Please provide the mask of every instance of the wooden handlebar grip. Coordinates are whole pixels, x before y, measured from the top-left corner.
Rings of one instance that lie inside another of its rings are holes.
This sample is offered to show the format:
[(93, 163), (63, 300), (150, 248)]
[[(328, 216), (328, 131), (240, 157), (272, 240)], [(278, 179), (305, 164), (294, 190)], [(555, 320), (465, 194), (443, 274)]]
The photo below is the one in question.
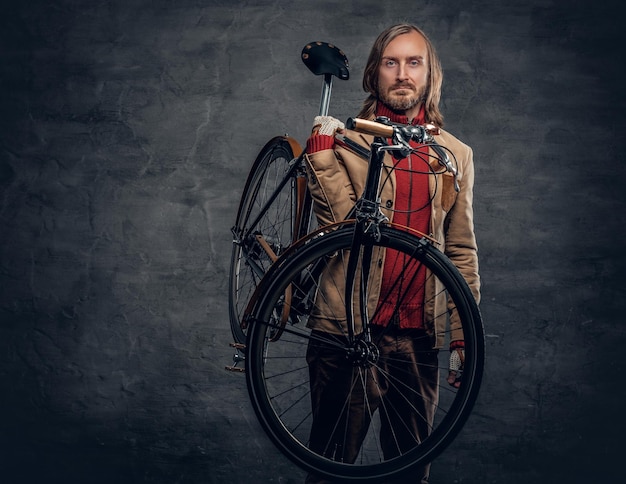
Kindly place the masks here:
[(349, 118), (346, 123), (346, 127), (351, 130), (371, 135), (389, 138), (393, 136), (393, 127), (389, 126), (373, 121), (357, 118)]

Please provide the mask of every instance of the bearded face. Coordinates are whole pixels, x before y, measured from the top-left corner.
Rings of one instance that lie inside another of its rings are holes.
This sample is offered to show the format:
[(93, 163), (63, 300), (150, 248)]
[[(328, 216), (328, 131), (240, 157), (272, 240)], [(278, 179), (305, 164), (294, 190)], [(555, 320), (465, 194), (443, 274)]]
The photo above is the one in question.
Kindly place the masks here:
[(406, 82), (402, 82), (384, 89), (379, 88), (378, 99), (394, 111), (401, 112), (409, 111), (418, 106), (425, 101), (426, 90), (426, 86), (419, 88)]
[(394, 111), (404, 113), (411, 120), (417, 115), (420, 105), (425, 99), (429, 76), (428, 59), (428, 50), (426, 41), (420, 33), (413, 31), (409, 33), (399, 35), (389, 42), (383, 52), (378, 74), (378, 99)]

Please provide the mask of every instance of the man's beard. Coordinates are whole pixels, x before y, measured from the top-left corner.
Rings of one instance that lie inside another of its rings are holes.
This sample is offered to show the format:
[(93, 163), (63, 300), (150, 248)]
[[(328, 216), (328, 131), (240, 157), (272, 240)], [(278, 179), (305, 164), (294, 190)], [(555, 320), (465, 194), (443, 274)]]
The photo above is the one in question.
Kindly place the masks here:
[[(425, 100), (425, 88), (423, 88), (418, 91), (413, 91), (413, 93), (407, 96), (395, 96), (390, 93), (399, 86), (393, 86), (385, 92), (379, 92), (379, 100), (393, 111), (398, 112), (406, 112)], [(413, 90), (413, 87), (406, 87), (407, 90)]]

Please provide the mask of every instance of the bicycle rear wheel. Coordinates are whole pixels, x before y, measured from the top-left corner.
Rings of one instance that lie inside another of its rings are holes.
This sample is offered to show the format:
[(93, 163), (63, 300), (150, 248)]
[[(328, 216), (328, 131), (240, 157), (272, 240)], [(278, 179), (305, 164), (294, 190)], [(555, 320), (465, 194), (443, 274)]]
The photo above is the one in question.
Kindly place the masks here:
[(299, 169), (298, 162), (293, 155), (299, 156), (302, 150), (294, 140), (286, 137), (276, 137), (269, 141), (260, 152), (251, 169), (242, 194), (235, 225), (233, 229), (234, 241), (229, 274), (229, 307), (231, 330), (236, 343), (245, 344), (245, 330), (242, 326), (242, 320), (245, 309), (260, 280), (274, 261), (303, 229), (298, 219), (303, 211), (310, 210), (311, 203), (306, 188), (306, 181)]
[[(432, 318), (449, 318), (458, 315), (465, 344), (465, 365), (460, 387), (456, 388), (447, 383), (450, 332), (444, 332), (444, 343), (440, 349), (433, 349), (433, 336), (423, 329), (397, 329), (391, 324), (382, 327), (378, 309), (370, 315), (372, 340), (368, 342), (363, 332), (351, 341), (346, 332), (338, 331), (334, 334), (309, 327), (316, 314), (316, 305), (327, 304), (328, 284), (320, 285), (319, 273), (330, 269), (345, 268), (353, 234), (352, 225), (315, 237), (276, 262), (263, 284), (262, 293), (255, 307), (246, 350), (246, 379), (251, 402), (262, 426), (275, 445), (291, 460), (310, 473), (334, 481), (369, 482), (392, 478), (424, 467), (455, 438), (468, 417), (478, 393), (484, 365), (484, 336), (480, 313), (468, 286), (454, 266), (444, 255), (422, 239), (394, 228), (382, 226), (379, 241), (374, 243), (374, 255), (380, 255), (379, 249), (396, 250), (401, 256), (394, 259), (403, 263), (398, 280), (381, 298), (401, 297), (402, 275), (424, 270), (423, 284), (431, 288), (425, 291), (424, 307), (436, 298), (444, 298), (444, 308), (437, 313), (425, 311)], [(291, 317), (280, 340), (272, 337), (279, 314), (283, 311), (285, 289), (292, 286)], [(338, 296), (343, 298), (338, 277)], [(424, 328), (432, 321), (424, 318)]]

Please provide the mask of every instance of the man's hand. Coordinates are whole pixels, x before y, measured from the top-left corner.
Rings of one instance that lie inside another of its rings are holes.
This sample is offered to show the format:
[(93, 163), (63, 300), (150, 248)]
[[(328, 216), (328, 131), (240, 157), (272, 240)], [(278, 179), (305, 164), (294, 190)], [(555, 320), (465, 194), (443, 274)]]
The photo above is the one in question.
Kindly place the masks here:
[(345, 127), (344, 123), (333, 117), (329, 116), (316, 116), (314, 122), (313, 133), (321, 135), (334, 136), (337, 131), (343, 131)]
[(452, 386), (456, 388), (460, 388), (461, 381), (464, 365), (465, 356), (463, 348), (458, 348), (454, 349), (451, 349), (450, 356), (449, 369), (449, 373), (447, 378), (447, 382)]

